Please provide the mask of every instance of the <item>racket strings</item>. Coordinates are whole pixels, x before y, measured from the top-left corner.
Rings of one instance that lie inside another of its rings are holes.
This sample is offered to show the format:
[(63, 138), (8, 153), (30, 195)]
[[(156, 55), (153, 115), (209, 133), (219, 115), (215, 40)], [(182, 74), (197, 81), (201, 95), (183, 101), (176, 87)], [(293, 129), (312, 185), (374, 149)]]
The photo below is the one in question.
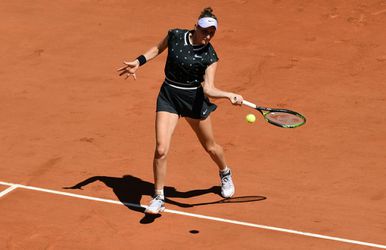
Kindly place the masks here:
[(288, 126), (298, 126), (302, 125), (305, 121), (305, 119), (301, 116), (296, 114), (281, 112), (270, 112), (266, 114), (265, 117), (268, 121), (281, 125)]

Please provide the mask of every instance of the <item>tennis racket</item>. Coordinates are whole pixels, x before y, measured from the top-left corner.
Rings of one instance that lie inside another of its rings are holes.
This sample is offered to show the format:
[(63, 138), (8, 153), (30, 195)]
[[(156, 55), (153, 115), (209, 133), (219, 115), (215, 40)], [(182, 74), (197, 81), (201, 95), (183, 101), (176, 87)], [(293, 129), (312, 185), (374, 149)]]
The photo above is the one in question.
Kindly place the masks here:
[(255, 104), (245, 100), (243, 100), (243, 105), (247, 106), (253, 109), (257, 110), (262, 114), (266, 121), (273, 125), (284, 128), (295, 128), (303, 125), (306, 123), (306, 119), (304, 116), (297, 112), (291, 110), (285, 109), (279, 109), (263, 107), (260, 107)]

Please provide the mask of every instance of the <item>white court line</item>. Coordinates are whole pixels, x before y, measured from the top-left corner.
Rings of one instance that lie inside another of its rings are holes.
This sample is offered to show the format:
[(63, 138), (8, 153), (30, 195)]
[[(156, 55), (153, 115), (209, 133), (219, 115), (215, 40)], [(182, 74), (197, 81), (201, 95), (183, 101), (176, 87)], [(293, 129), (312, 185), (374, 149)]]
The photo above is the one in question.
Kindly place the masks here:
[[(165, 209), (164, 212), (181, 215), (198, 218), (215, 221), (233, 224), (256, 228), (287, 233), (305, 236), (310, 237), (342, 242), (351, 244), (360, 245), (383, 249), (386, 249), (386, 245), (377, 244), (366, 242), (336, 237), (323, 235), (282, 228), (263, 225), (221, 218), (190, 213), (175, 210)], [(137, 207), (148, 208), (144, 205), (139, 205), (130, 203), (126, 203), (114, 200), (99, 198), (89, 196), (81, 195), (65, 192), (58, 191), (47, 189), (4, 182), (0, 181), (0, 185), (10, 186), (11, 187), (0, 193), (0, 197), (2, 196), (1, 194), (10, 192), (16, 188), (20, 188), (61, 195), (84, 199), (109, 203), (122, 205), (123, 204), (127, 206), (133, 207)]]
[(10, 187), (6, 189), (1, 192), (0, 193), (0, 197), (4, 196), (8, 193), (14, 190), (20, 186), (16, 184), (13, 185), (10, 185)]

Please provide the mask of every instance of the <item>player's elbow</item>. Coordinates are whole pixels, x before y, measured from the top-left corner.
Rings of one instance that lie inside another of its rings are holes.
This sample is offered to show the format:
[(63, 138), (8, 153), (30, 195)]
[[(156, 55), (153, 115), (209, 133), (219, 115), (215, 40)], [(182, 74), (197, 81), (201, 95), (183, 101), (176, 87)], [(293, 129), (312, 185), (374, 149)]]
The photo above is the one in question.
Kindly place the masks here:
[(205, 84), (203, 84), (203, 88), (204, 94), (210, 97), (213, 96), (213, 92), (214, 88), (212, 86)]

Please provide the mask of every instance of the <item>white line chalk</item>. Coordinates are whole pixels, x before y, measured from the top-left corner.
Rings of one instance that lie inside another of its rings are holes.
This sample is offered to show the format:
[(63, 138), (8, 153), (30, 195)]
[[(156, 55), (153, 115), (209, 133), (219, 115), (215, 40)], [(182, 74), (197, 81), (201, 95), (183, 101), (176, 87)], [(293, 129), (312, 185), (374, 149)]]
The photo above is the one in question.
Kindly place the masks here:
[[(383, 249), (386, 249), (386, 245), (384, 245), (366, 242), (336, 237), (318, 234), (276, 227), (257, 224), (239, 221), (203, 215), (184, 212), (179, 211), (175, 210), (166, 209), (164, 212), (197, 218), (215, 221), (232, 224), (274, 231), (282, 232), (286, 233), (299, 235), (316, 238), (341, 242), (352, 244), (365, 246)], [(17, 188), (20, 188), (37, 191), (59, 195), (68, 196), (83, 199), (104, 202), (113, 204), (124, 205), (132, 207), (137, 207), (147, 208), (147, 206), (129, 203), (123, 203), (119, 201), (107, 199), (75, 194), (66, 192), (58, 191), (47, 189), (35, 187), (18, 184), (14, 184), (0, 181), (0, 185), (5, 185), (10, 187), (0, 193), (0, 197), (8, 193)]]
[(0, 197), (5, 196), (5, 195), (19, 187), (17, 184), (13, 184), (15, 185), (10, 185), (10, 187), (6, 189), (1, 192), (0, 193)]

